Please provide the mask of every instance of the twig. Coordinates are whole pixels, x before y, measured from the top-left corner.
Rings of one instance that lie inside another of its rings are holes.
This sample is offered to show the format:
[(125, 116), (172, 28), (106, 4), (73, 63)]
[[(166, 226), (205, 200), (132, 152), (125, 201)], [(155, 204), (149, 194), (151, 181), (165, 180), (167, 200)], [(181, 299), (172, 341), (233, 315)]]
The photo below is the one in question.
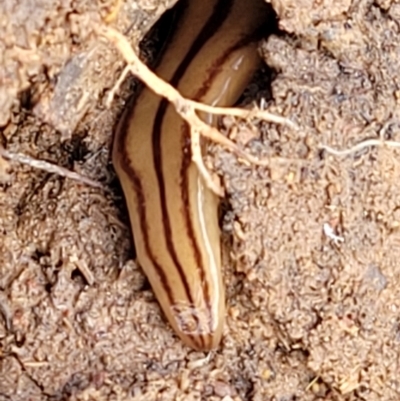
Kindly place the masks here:
[(19, 163), (27, 165), (34, 168), (57, 174), (88, 185), (94, 187), (99, 188), (103, 188), (102, 184), (98, 182), (84, 176), (80, 174), (54, 164), (41, 160), (35, 159), (29, 156), (23, 154), (10, 152), (0, 146), (0, 156), (10, 161)]
[(160, 78), (141, 62), (139, 58), (132, 48), (126, 37), (117, 31), (104, 25), (97, 25), (95, 28), (98, 34), (108, 39), (118, 50), (125, 60), (127, 64), (116, 84), (111, 91), (107, 101), (109, 103), (129, 71), (143, 82), (156, 94), (167, 99), (172, 104), (183, 119), (188, 123), (191, 128), (192, 159), (209, 188), (210, 188), (219, 195), (223, 194), (222, 188), (214, 181), (204, 165), (201, 152), (201, 147), (199, 146), (200, 136), (204, 136), (215, 142), (223, 145), (244, 159), (253, 164), (260, 165), (269, 165), (269, 160), (260, 160), (253, 156), (242, 150), (233, 142), (227, 138), (216, 129), (203, 122), (196, 113), (196, 110), (216, 114), (220, 114), (231, 115), (243, 118), (258, 118), (263, 120), (295, 127), (297, 126), (288, 119), (273, 115), (263, 110), (254, 109), (250, 111), (234, 108), (213, 107), (191, 100), (185, 98), (172, 86)]

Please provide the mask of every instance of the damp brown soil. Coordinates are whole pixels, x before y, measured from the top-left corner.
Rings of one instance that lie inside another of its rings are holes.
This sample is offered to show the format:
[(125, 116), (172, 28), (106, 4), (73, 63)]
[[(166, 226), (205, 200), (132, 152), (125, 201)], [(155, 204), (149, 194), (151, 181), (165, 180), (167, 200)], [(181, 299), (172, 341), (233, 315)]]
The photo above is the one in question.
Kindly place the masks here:
[[(230, 135), (254, 155), (271, 158), (268, 168), (249, 165), (218, 145), (211, 145), (205, 158), (208, 166), (219, 175), (226, 190), (221, 220), (227, 311), (222, 345), (212, 353), (196, 352), (184, 346), (166, 322), (141, 269), (135, 263), (131, 236), (122, 194), (109, 159), (112, 129), (130, 87), (125, 85), (110, 110), (104, 106), (106, 94), (118, 77), (122, 64), (117, 55), (90, 30), (90, 21), (108, 18), (121, 29), (131, 26), (130, 38), (137, 41), (166, 7), (159, 1), (116, 2), (93, 4), (81, 1), (57, 3), (47, 0), (30, 3), (3, 2), (0, 7), (2, 57), (1, 61), (2, 143), (9, 152), (22, 153), (74, 170), (104, 184), (101, 190), (31, 167), (12, 163), (8, 178), (3, 171), (0, 198), (0, 400), (163, 400), (392, 401), (400, 398), (399, 362), (400, 358), (400, 154), (398, 148), (400, 117), (400, 51), (399, 30), (400, 4), (386, 0), (321, 2), (280, 0), (272, 1), (282, 33), (270, 36), (261, 48), (266, 63), (273, 72), (267, 110), (288, 117), (298, 125), (298, 129), (259, 122), (257, 133), (241, 122)], [(325, 146), (350, 152), (337, 155)]]

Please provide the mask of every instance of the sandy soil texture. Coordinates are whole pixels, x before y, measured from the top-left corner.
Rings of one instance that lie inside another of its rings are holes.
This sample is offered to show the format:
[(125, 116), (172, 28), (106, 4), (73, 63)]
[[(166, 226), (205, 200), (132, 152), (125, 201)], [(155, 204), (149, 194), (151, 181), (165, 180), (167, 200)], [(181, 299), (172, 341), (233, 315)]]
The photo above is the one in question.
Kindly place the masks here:
[(51, 173), (12, 162), (8, 177), (1, 161), (0, 206), (0, 400), (161, 400), (392, 401), (400, 398), (400, 184), (399, 132), (400, 122), (400, 2), (363, 0), (316, 1), (270, 0), (280, 26), (260, 46), (266, 65), (264, 75), (248, 90), (250, 98), (257, 92), (268, 94), (267, 110), (289, 117), (300, 129), (259, 122), (256, 134), (241, 123), (234, 138), (254, 155), (272, 158), (269, 168), (243, 163), (221, 146), (210, 145), (205, 162), (220, 176), (226, 190), (221, 221), (227, 305), (226, 327), (220, 349), (209, 354), (193, 351), (182, 344), (163, 317), (144, 274), (136, 264), (123, 196), (109, 158), (113, 126), (135, 84), (128, 79), (108, 110), (105, 99), (120, 73), (124, 63), (116, 50), (92, 31), (93, 23), (104, 21), (127, 34), (135, 45), (172, 2), (150, 0), (89, 2), (44, 0), (25, 1), (7, 0), (0, 3), (0, 144), (9, 151), (52, 162), (103, 183), (101, 190)]

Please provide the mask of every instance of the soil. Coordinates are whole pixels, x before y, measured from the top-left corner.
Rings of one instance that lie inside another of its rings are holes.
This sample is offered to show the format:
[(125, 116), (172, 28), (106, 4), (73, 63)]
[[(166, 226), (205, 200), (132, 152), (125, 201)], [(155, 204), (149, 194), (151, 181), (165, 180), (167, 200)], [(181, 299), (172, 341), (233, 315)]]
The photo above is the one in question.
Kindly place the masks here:
[[(106, 108), (106, 97), (121, 72), (123, 61), (116, 50), (93, 32), (93, 22), (106, 21), (128, 35), (134, 46), (172, 2), (149, 0), (99, 2), (39, 0), (24, 2), (5, 0), (0, 5), (0, 106), (1, 141), (6, 150), (55, 163), (103, 183), (102, 190), (27, 165), (13, 164), (8, 176), (3, 171), (0, 191), (0, 400), (161, 400), (392, 401), (400, 398), (400, 185), (396, 185), (400, 170), (399, 148), (400, 102), (400, 43), (399, 38), (400, 3), (391, 0), (351, 1), (271, 0), (280, 28), (261, 44), (268, 78), (256, 91), (269, 93), (266, 109), (292, 119), (300, 129), (259, 122), (255, 138), (245, 123), (237, 123), (235, 137), (253, 155), (272, 158), (269, 168), (248, 165), (220, 146), (211, 144), (205, 162), (220, 176), (226, 191), (222, 219), (227, 312), (224, 336), (219, 349), (210, 353), (195, 352), (180, 342), (165, 320), (142, 271), (135, 262), (133, 245), (122, 193), (109, 158), (113, 127), (134, 84), (129, 78), (115, 97), (112, 108)], [(323, 146), (352, 150), (353, 145), (360, 145), (346, 154), (336, 155)]]

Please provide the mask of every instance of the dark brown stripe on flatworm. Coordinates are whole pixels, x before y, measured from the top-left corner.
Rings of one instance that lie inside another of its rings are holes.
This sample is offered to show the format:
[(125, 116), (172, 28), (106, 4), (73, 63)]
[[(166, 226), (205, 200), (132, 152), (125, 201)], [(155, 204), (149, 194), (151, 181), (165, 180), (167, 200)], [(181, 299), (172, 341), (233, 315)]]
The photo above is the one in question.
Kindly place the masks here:
[[(166, 190), (163, 177), (162, 164), (162, 155), (161, 144), (162, 124), (168, 105), (168, 101), (164, 99), (160, 102), (153, 127), (153, 162), (159, 186), (160, 194), (160, 202), (162, 210), (164, 227), (164, 232), (168, 250), (173, 261), (177, 269), (185, 290), (187, 298), (192, 305), (194, 302), (190, 287), (178, 257), (178, 253), (175, 248), (172, 236), (171, 222), (168, 213), (166, 202)], [(212, 14), (205, 24), (189, 50), (172, 77), (170, 84), (177, 87), (186, 70), (195, 56), (202, 47), (218, 30), (228, 16), (234, 0), (219, 0), (216, 4)], [(210, 292), (208, 282), (205, 277), (204, 262), (201, 257), (201, 252), (197, 244), (188, 208), (184, 208), (184, 216), (188, 234), (191, 242), (194, 253), (195, 261), (198, 267), (201, 282), (204, 286), (204, 294), (207, 307), (209, 308), (210, 304)], [(182, 195), (183, 200), (188, 205), (187, 169), (190, 164), (185, 161), (186, 157), (184, 155), (181, 171), (181, 178), (184, 182), (181, 183)], [(209, 321), (209, 331), (211, 334), (213, 321)], [(194, 316), (197, 326), (200, 327), (198, 316)], [(204, 338), (200, 337), (202, 344), (204, 347)], [(176, 150), (181, 153), (181, 148)]]
[[(168, 279), (162, 266), (158, 263), (156, 258), (151, 249), (148, 231), (148, 224), (146, 218), (146, 203), (143, 188), (140, 179), (130, 162), (125, 140), (126, 140), (127, 129), (129, 128), (129, 121), (133, 116), (135, 110), (134, 105), (137, 99), (133, 99), (130, 103), (132, 103), (126, 109), (121, 119), (120, 132), (115, 133), (120, 137), (117, 142), (118, 152), (121, 156), (122, 160), (122, 167), (131, 180), (134, 191), (137, 197), (137, 214), (140, 219), (140, 226), (147, 255), (153, 265), (166, 294), (171, 305), (174, 303), (173, 292)], [(179, 317), (181, 327), (184, 323), (179, 315)], [(129, 115), (128, 110), (133, 112)]]

